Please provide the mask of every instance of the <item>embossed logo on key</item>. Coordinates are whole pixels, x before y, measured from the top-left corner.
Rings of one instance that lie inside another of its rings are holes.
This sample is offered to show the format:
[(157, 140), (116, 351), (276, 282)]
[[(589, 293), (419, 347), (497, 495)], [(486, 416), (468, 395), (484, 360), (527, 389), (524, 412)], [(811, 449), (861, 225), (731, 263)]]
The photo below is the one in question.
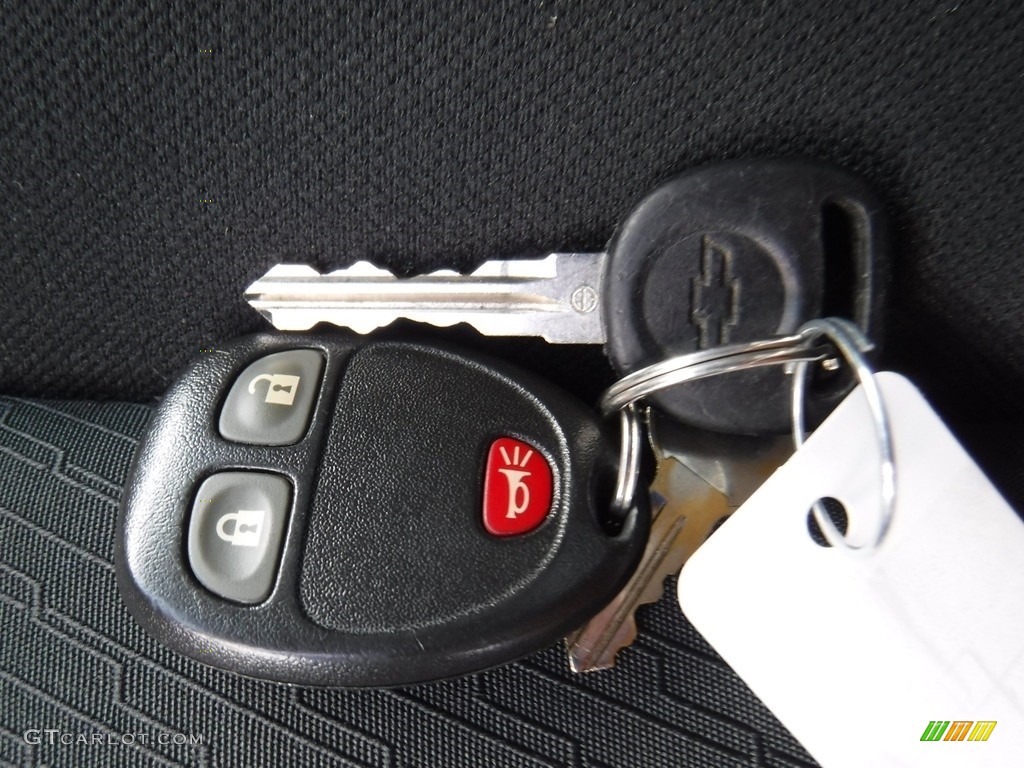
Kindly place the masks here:
[(526, 533), (541, 525), (551, 507), (553, 487), (552, 471), (545, 457), (532, 446), (515, 438), (503, 437), (493, 441), (488, 453), (484, 482), (483, 509), (483, 523), (488, 532), (496, 536), (510, 536)]

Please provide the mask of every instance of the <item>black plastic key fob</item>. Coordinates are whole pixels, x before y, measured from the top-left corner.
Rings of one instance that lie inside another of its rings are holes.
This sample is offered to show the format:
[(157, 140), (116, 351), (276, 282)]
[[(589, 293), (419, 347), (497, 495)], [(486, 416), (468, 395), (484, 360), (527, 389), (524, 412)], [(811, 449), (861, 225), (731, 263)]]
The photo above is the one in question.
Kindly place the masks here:
[[(720, 162), (675, 176), (647, 195), (617, 231), (609, 245), (603, 296), (607, 328), (607, 352), (621, 376), (674, 355), (793, 333), (807, 320), (838, 315), (854, 321), (871, 339), (879, 340), (889, 260), (886, 214), (875, 194), (861, 178), (829, 164), (801, 159)], [(781, 367), (742, 372), (660, 391), (649, 399), (667, 414), (685, 423), (715, 431), (756, 434), (787, 432), (791, 427), (789, 404), (791, 381)], [(810, 391), (809, 410), (822, 415), (834, 409), (849, 387), (821, 387)]]
[(132, 613), (149, 632), (174, 649), (203, 662), (250, 676), (305, 685), (376, 687), (431, 681), (488, 668), (528, 654), (558, 640), (608, 604), (635, 567), (647, 535), (648, 513), (641, 503), (616, 530), (606, 523), (618, 452), (595, 413), (543, 380), (495, 360), (440, 346), (350, 336), (258, 335), (201, 355), (165, 396), (141, 445), (122, 501), (116, 557), (119, 588)]

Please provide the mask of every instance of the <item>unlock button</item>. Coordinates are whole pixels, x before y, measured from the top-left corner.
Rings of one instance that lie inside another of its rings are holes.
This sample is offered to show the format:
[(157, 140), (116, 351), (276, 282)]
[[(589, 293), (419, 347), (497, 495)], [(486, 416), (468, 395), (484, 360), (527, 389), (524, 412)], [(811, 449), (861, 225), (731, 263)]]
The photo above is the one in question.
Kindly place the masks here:
[(268, 374), (264, 373), (251, 378), (248, 389), (250, 394), (256, 394), (257, 383), (265, 380), (267, 384), (265, 402), (289, 406), (293, 406), (298, 387), (301, 382), (301, 377), (287, 374)]
[(277, 568), (291, 496), (291, 485), (284, 477), (267, 472), (233, 471), (214, 474), (203, 482), (196, 493), (188, 533), (188, 558), (193, 573), (201, 584), (219, 596), (242, 603), (259, 603), (269, 597)]
[(270, 354), (249, 365), (236, 379), (221, 410), (219, 429), (222, 436), (231, 441), (262, 445), (283, 445), (297, 442), (305, 433), (319, 387), (323, 362), (321, 353), (307, 348)]

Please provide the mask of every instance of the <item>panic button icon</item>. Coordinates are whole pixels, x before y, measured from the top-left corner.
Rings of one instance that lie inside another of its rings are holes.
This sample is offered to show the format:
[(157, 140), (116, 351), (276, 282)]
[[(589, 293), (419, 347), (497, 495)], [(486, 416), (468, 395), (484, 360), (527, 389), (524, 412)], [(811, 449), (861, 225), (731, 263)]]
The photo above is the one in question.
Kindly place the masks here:
[(503, 437), (494, 441), (488, 452), (484, 481), (483, 522), (486, 530), (494, 536), (509, 536), (527, 533), (540, 525), (550, 511), (553, 491), (553, 479), (551, 467), (543, 455), (532, 446), (515, 438)]

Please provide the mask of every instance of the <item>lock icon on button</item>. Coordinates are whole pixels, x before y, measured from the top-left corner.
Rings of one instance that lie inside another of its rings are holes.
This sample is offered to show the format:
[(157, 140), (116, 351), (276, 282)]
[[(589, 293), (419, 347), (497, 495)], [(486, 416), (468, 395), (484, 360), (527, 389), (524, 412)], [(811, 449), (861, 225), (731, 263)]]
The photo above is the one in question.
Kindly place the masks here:
[[(216, 527), (218, 537), (234, 546), (255, 547), (259, 546), (259, 540), (265, 515), (264, 510), (239, 510), (238, 512), (226, 513), (219, 518)], [(226, 530), (228, 523), (233, 523), (231, 531)]]
[(260, 374), (251, 380), (248, 388), (249, 394), (256, 394), (256, 383), (265, 379), (269, 383), (264, 401), (267, 403), (291, 406), (294, 401), (300, 380), (299, 376), (283, 374)]

